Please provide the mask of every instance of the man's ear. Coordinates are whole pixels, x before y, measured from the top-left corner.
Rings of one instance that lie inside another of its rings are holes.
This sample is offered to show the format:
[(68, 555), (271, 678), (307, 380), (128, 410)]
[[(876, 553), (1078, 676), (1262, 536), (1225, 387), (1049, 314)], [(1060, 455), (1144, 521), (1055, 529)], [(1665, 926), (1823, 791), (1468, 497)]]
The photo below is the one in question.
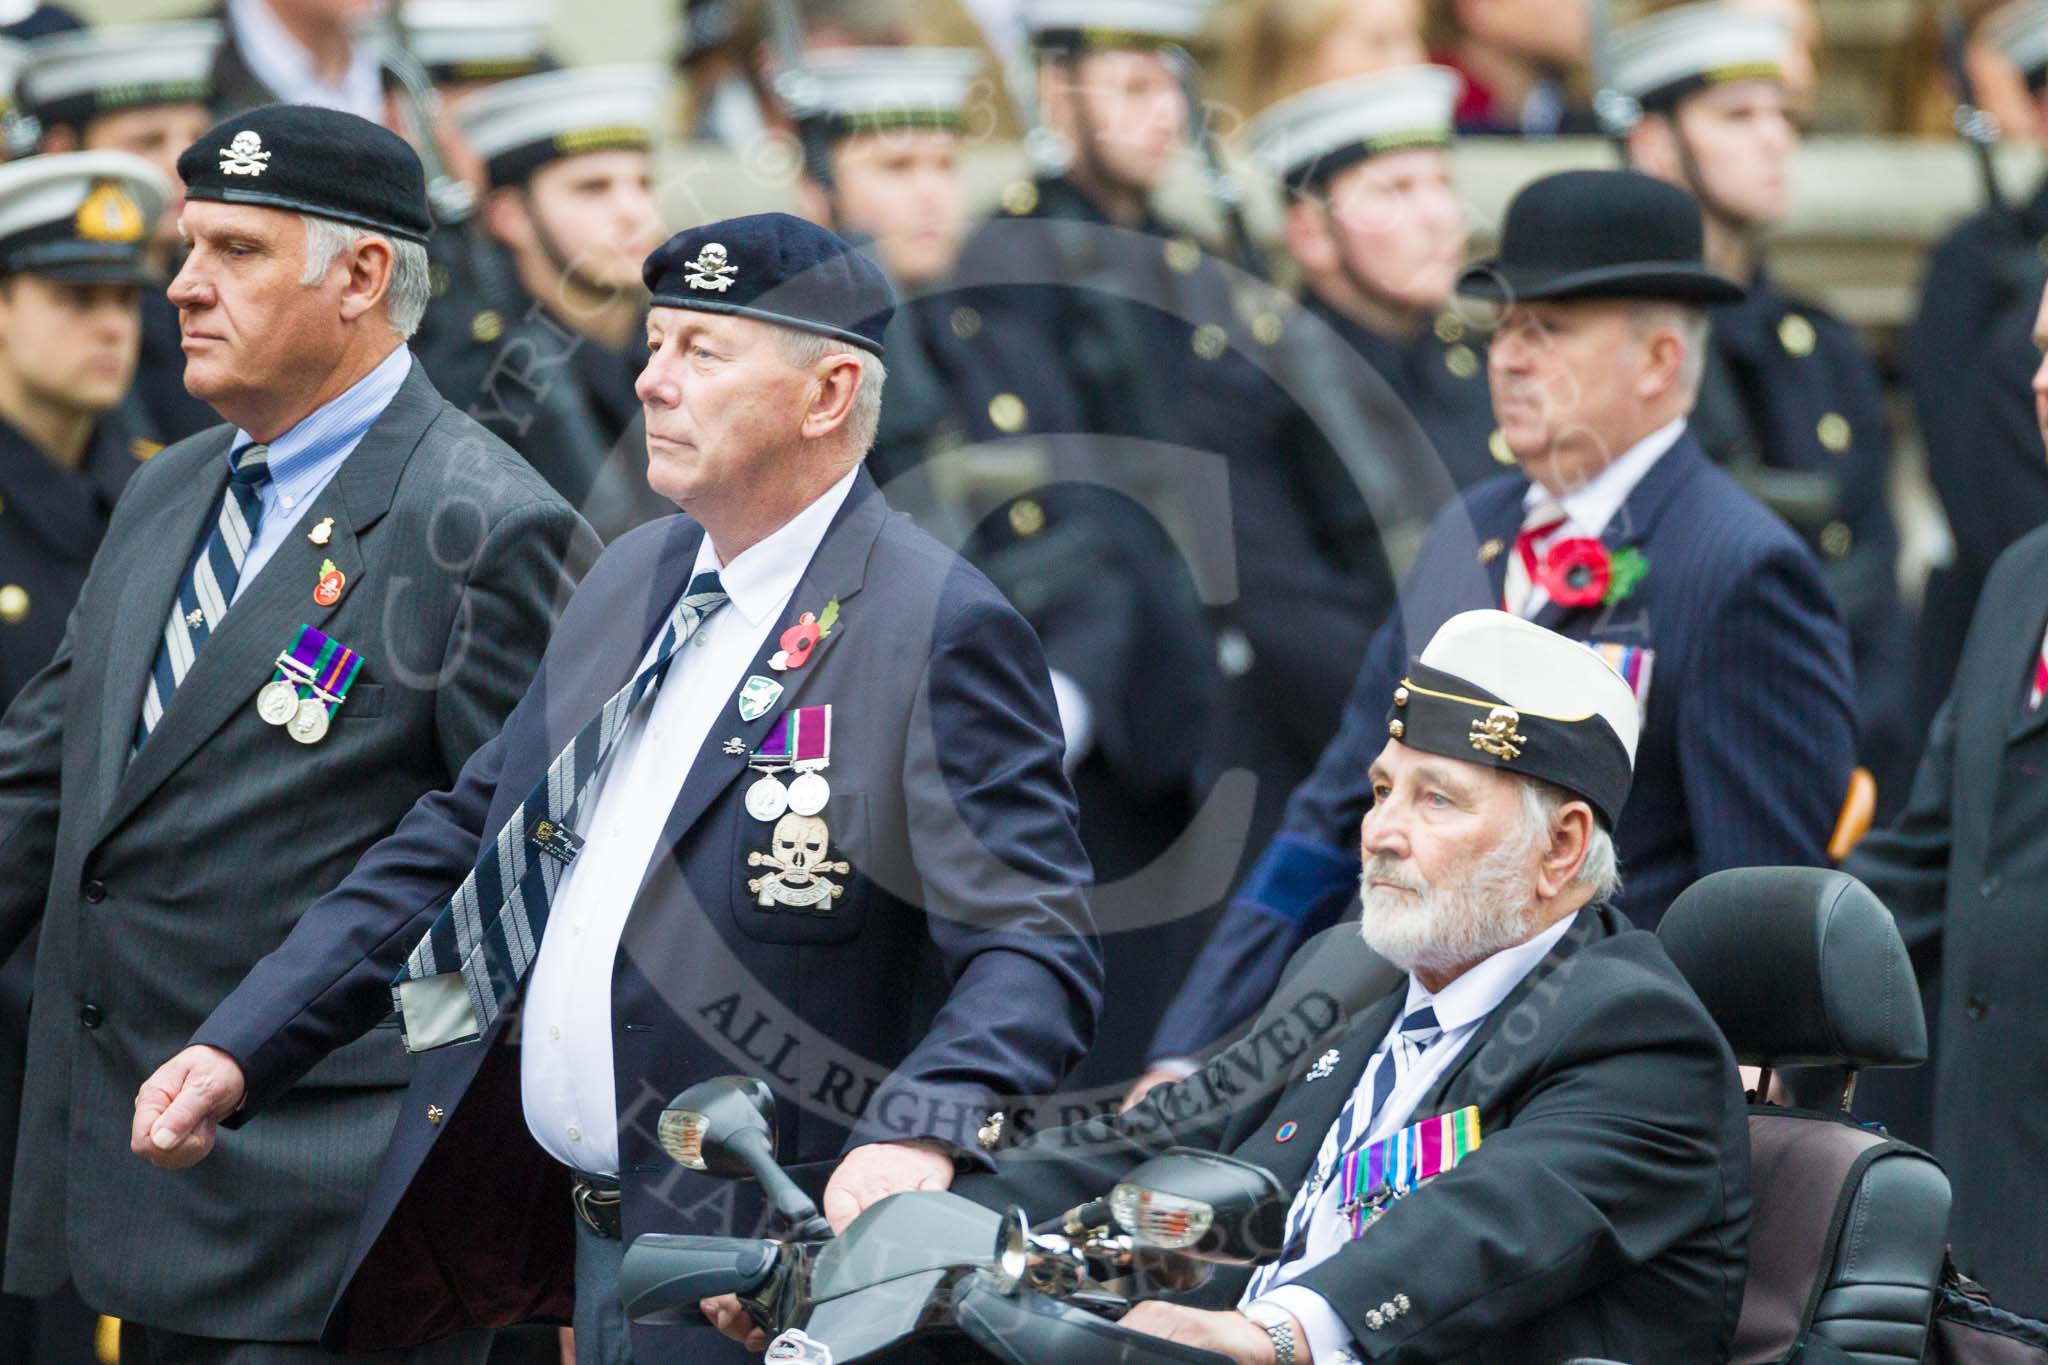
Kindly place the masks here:
[(1309, 276), (1325, 275), (1337, 268), (1338, 254), (1329, 215), (1321, 202), (1306, 195), (1294, 195), (1288, 201), (1283, 224), (1284, 241), (1289, 253)]
[(1675, 127), (1671, 118), (1662, 114), (1646, 114), (1635, 123), (1626, 136), (1627, 160), (1634, 169), (1669, 183), (1682, 183), (1683, 174)]
[(1651, 336), (1648, 343), (1649, 363), (1637, 384), (1639, 396), (1646, 400), (1659, 398), (1675, 387), (1684, 368), (1686, 343), (1677, 331), (1667, 327), (1659, 327)]
[(353, 322), (379, 305), (389, 294), (395, 267), (395, 258), (392, 248), (383, 240), (367, 237), (357, 242), (344, 256), (348, 277), (339, 303), (343, 321)]
[(80, 146), (80, 137), (77, 129), (67, 124), (56, 124), (45, 129), (41, 138), (40, 151), (45, 154), (53, 154), (70, 152), (78, 150)]
[(1590, 805), (1580, 799), (1563, 803), (1551, 820), (1547, 841), (1542, 845), (1537, 868), (1536, 889), (1541, 900), (1554, 900), (1570, 886), (1582, 867), (1591, 844), (1595, 821)]
[(850, 416), (863, 374), (863, 362), (850, 352), (839, 352), (823, 357), (813, 371), (818, 387), (800, 425), (800, 436), (812, 441), (827, 436), (843, 427)]
[(483, 224), (492, 237), (514, 252), (529, 250), (535, 243), (535, 235), (525, 191), (517, 188), (499, 187), (488, 192), (481, 203)]

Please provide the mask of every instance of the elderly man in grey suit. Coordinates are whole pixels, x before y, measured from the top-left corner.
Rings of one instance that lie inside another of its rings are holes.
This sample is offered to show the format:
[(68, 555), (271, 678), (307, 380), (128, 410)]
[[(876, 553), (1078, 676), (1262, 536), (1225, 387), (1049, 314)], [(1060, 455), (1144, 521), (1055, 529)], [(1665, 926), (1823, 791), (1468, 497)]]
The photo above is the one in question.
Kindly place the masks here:
[[(0, 721), (0, 956), (42, 924), (7, 1262), (7, 1289), (33, 1296), (71, 1280), (89, 1304), (139, 1327), (140, 1358), (152, 1365), (276, 1365), (329, 1358), (312, 1346), (411, 1072), (398, 1028), (376, 1028), (305, 1075), (264, 1125), (232, 1136), (206, 1170), (179, 1177), (134, 1160), (125, 1141), (137, 1086), (230, 989), (421, 795), (449, 786), (469, 755), (496, 732), (535, 669), (559, 606), (598, 547), (586, 526), (516, 455), (440, 398), (404, 346), (426, 300), (428, 214), (420, 162), (399, 138), (350, 114), (277, 105), (215, 127), (181, 157), (190, 255), (169, 292), (180, 310), (187, 385), (228, 421), (165, 450), (135, 475), (91, 570), (59, 651)], [(413, 1358), (480, 1361), (489, 1341), (472, 1333)]]

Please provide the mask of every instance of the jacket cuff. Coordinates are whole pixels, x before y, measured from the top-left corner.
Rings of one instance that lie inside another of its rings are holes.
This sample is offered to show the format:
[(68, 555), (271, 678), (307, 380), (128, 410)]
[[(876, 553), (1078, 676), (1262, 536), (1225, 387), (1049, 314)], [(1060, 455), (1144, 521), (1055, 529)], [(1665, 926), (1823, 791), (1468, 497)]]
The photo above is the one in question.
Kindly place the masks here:
[(1000, 1102), (991, 1091), (981, 1087), (924, 1082), (893, 1076), (879, 1088), (859, 1121), (853, 1127), (843, 1150), (849, 1151), (858, 1146), (925, 1139), (944, 1145), (963, 1169), (992, 1170), (992, 1156), (1001, 1139)]

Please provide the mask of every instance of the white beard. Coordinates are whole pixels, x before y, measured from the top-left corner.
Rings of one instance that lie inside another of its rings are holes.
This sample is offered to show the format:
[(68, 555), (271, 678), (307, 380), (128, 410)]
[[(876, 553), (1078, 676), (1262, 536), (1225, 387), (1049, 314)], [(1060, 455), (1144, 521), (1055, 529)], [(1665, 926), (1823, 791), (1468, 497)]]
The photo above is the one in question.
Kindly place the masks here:
[[(1529, 864), (1534, 854), (1533, 841), (1517, 837), (1476, 858), (1463, 878), (1451, 886), (1428, 885), (1385, 855), (1373, 855), (1360, 875), (1361, 934), (1368, 946), (1402, 971), (1439, 974), (1460, 970), (1530, 938), (1533, 926)], [(1408, 887), (1406, 892), (1373, 887), (1375, 878)]]

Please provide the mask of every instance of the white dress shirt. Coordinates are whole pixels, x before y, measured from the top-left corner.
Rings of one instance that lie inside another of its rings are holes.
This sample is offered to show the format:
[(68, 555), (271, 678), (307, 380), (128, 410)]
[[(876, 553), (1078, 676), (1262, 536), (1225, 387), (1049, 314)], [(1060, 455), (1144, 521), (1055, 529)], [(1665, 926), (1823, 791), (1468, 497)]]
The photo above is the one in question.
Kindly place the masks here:
[(383, 112), (383, 88), (378, 55), (373, 41), (366, 35), (352, 39), (349, 65), (338, 84), (330, 84), (317, 75), (315, 59), (262, 0), (227, 0), (227, 17), (236, 45), (251, 73), (282, 103), (302, 103), (340, 110), (379, 122)]
[(730, 600), (707, 619), (670, 665), (662, 683), (638, 704), (601, 770), (576, 823), (585, 844), (557, 886), (536, 960), (526, 988), (521, 1053), (521, 1089), (526, 1124), (543, 1149), (568, 1166), (593, 1175), (619, 1174), (610, 987), (615, 959), (630, 910), (696, 755), (719, 720), (771, 630), (795, 623), (785, 618), (792, 594), (856, 479), (858, 465), (789, 522), (721, 567), (707, 534), (690, 577), (715, 569)]
[[(1369, 1106), (1373, 1077), (1379, 1067), (1392, 1064), (1390, 1053), (1401, 1019), (1425, 1005), (1432, 1008), (1441, 1030), (1398, 1082), (1369, 1129), (1357, 1137), (1354, 1146), (1380, 1141), (1406, 1127), (1414, 1110), (1459, 1055), (1487, 1017), (1562, 938), (1577, 917), (1569, 915), (1525, 943), (1498, 952), (1465, 972), (1434, 996), (1411, 974), (1404, 1004), (1357, 1083), (1354, 1103), (1361, 1111)], [(1257, 1301), (1282, 1308), (1300, 1320), (1312, 1360), (1318, 1365), (1353, 1361), (1351, 1332), (1320, 1293), (1288, 1283), (1336, 1253), (1352, 1240), (1350, 1218), (1339, 1209), (1346, 1196), (1333, 1175), (1345, 1152), (1335, 1151), (1335, 1125), (1325, 1134), (1313, 1173), (1322, 1176), (1301, 1254), (1281, 1271), (1279, 1283)], [(1310, 1198), (1306, 1182), (1295, 1199)]]
[[(1632, 492), (1655, 464), (1674, 447), (1686, 428), (1686, 420), (1681, 417), (1657, 429), (1616, 458), (1584, 484), (1560, 496), (1553, 496), (1534, 481), (1525, 492), (1524, 505), (1529, 512), (1548, 502), (1562, 509), (1566, 520), (1536, 542), (1534, 549), (1539, 558), (1559, 539), (1568, 537), (1601, 538)], [(1540, 585), (1534, 585), (1520, 614), (1532, 620), (1549, 601), (1549, 595)]]

